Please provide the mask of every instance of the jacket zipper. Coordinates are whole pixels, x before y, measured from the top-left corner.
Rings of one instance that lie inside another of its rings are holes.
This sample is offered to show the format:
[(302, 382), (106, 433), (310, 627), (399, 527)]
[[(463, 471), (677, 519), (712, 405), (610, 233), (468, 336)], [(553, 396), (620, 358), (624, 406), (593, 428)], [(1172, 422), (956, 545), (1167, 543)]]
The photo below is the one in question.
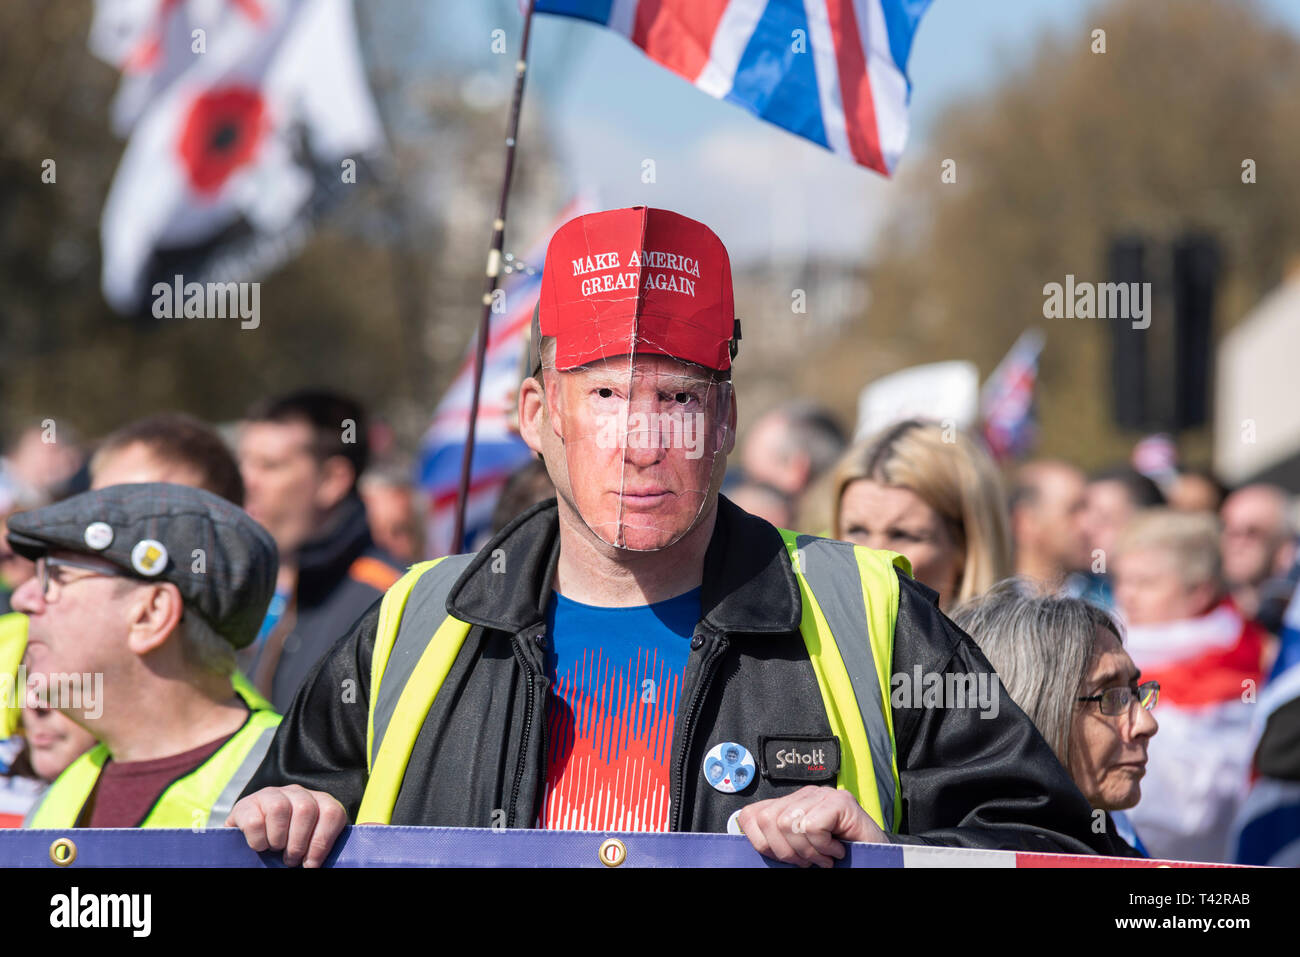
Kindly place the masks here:
[[(517, 635), (512, 638), (516, 658), (522, 663), (526, 677), (526, 705), (518, 761), (511, 791), (506, 823), (507, 828), (514, 827), (518, 798), (527, 763), (528, 747), (535, 708), (536, 693), (535, 684), (536, 674), (528, 660), (522, 646), (521, 636)], [(542, 726), (542, 748), (545, 755), (545, 724), (543, 719)], [(529, 636), (531, 641), (536, 636)]]
[(723, 636), (714, 636), (714, 646), (705, 659), (701, 667), (701, 676), (684, 716), (682, 728), (682, 745), (670, 797), (671, 812), (669, 830), (675, 832), (681, 829), (683, 801), (684, 780), (695, 722), (713, 679), (717, 663), (728, 646)]

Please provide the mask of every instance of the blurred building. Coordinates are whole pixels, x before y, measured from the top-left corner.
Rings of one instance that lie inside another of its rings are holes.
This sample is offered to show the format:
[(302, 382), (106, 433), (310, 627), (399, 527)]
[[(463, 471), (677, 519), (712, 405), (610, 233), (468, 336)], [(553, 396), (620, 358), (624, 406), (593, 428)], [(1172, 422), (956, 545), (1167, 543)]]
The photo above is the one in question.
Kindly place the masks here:
[(1296, 376), (1300, 359), (1300, 268), (1293, 268), (1285, 282), (1264, 299), (1223, 338), (1217, 354), (1214, 457), (1215, 471), (1230, 485), (1258, 482), (1273, 483), (1300, 493), (1300, 402), (1296, 401)]

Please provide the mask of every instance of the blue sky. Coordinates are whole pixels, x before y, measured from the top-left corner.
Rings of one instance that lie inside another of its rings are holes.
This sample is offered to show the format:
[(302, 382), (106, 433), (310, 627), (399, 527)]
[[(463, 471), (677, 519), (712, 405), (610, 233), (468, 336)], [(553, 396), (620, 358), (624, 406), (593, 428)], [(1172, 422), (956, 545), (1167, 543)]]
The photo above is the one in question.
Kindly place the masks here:
[[(889, 181), (702, 93), (648, 59), (622, 37), (584, 22), (540, 14), (534, 21), (526, 110), (544, 110), (548, 129), (572, 187), (590, 189), (603, 207), (645, 204), (670, 208), (708, 223), (722, 236), (736, 261), (829, 257), (845, 259), (865, 257), (894, 196)], [(1088, 16), (1103, 0), (934, 0), (917, 33), (909, 68), (913, 86), (911, 155), (915, 155), (946, 105), (994, 86), (1008, 68), (1029, 58), (1043, 34), (1078, 32), (1081, 43), (1088, 43)], [(503, 97), (510, 81), (520, 22), (512, 7), (473, 0), (433, 0), (427, 25), (443, 66), (480, 73)], [(1264, 7), (1300, 35), (1300, 0), (1264, 0)], [(505, 28), (510, 55), (492, 56), (488, 38), (493, 27)], [(655, 183), (641, 182), (646, 159), (654, 160)]]

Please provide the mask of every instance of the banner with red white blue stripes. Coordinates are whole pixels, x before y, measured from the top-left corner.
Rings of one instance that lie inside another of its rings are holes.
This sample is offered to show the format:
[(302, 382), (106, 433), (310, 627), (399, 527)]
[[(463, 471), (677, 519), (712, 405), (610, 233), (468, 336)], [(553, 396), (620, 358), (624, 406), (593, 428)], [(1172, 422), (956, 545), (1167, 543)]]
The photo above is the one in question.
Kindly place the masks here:
[[(787, 866), (761, 856), (745, 837), (711, 833), (661, 833), (387, 826), (345, 827), (325, 864), (330, 867), (566, 867), (688, 867), (769, 868)], [(70, 869), (126, 867), (283, 867), (279, 852), (252, 852), (241, 832), (233, 828), (212, 828), (205, 831), (149, 829), (0, 830), (0, 859), (9, 867), (66, 867)], [(1231, 867), (1200, 863), (911, 845), (845, 843), (846, 856), (836, 866), (860, 868), (1035, 867), (1139, 868), (1168, 867)]]

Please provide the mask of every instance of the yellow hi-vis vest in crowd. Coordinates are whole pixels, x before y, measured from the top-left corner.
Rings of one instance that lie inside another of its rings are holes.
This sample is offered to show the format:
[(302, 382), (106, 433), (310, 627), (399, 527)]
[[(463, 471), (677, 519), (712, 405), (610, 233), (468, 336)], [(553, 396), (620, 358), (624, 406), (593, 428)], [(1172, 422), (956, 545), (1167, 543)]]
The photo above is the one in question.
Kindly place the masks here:
[(9, 737), (18, 732), (26, 689), (18, 687), (19, 669), (25, 652), (27, 640), (27, 615), (14, 612), (0, 615), (0, 739)]
[[(241, 673), (232, 674), (232, 685), (252, 712), (245, 724), (199, 767), (167, 786), (138, 827), (147, 828), (203, 828), (210, 822), (220, 827), (265, 755), (281, 718)], [(51, 785), (24, 821), (24, 828), (62, 829), (75, 827), (109, 756), (107, 748), (101, 743), (76, 759)]]
[[(781, 530), (803, 599), (800, 631), (811, 661), (832, 733), (842, 742), (837, 787), (848, 790), (883, 831), (897, 832), (900, 812), (898, 767), (890, 701), (890, 679), (899, 596), (896, 566), (910, 575), (911, 567), (905, 556)], [(389, 824), (416, 737), (472, 626), (445, 613), (449, 590), (473, 557), (465, 554), (416, 564), (384, 595), (373, 649), (367, 730), (368, 780), (356, 821)], [(403, 614), (419, 583), (414, 615)]]

